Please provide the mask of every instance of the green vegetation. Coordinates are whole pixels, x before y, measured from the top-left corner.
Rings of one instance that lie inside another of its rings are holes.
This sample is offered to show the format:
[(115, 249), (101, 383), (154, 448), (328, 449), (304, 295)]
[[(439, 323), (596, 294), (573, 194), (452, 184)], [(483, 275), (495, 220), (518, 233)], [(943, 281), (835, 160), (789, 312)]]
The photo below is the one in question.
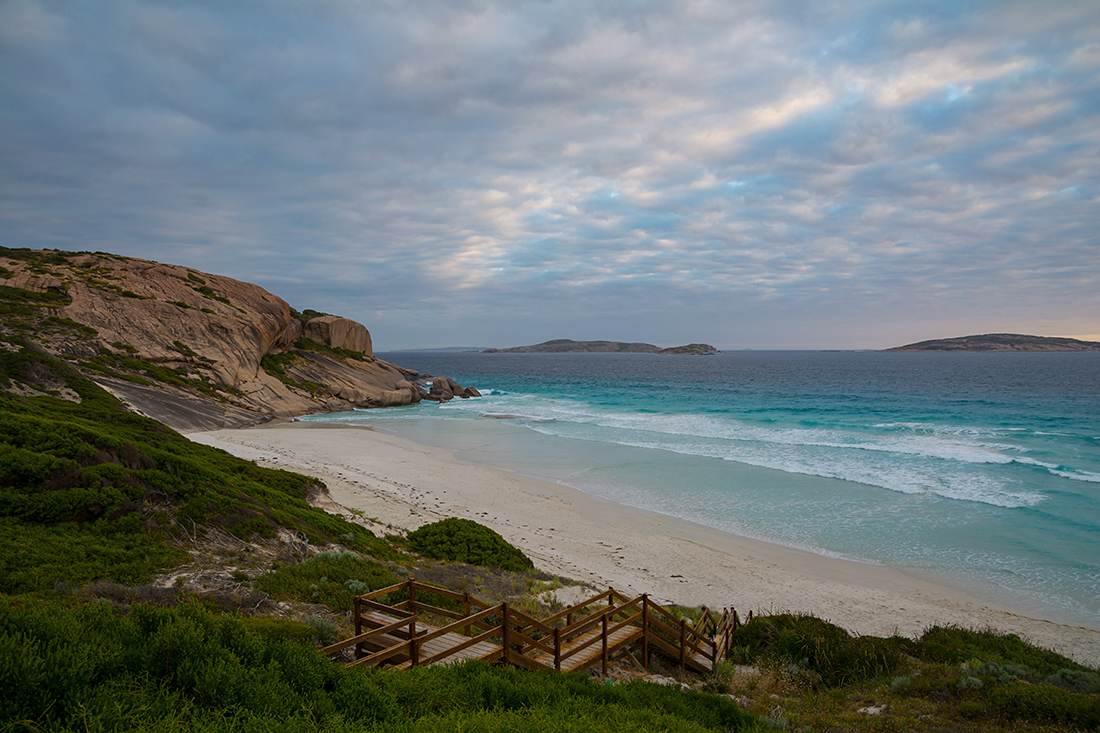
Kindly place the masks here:
[[(72, 321), (50, 316), (48, 309), (64, 305), (68, 300), (65, 292), (51, 291), (41, 293), (0, 285), (0, 322), (6, 332), (29, 334), (37, 333), (41, 330), (54, 330)], [(44, 319), (54, 318), (53, 324), (45, 324)], [(93, 330), (80, 326), (88, 331)]]
[(181, 562), (180, 540), (198, 527), (217, 527), (243, 539), (274, 536), (277, 527), (299, 532), (311, 544), (333, 543), (380, 557), (393, 557), (391, 546), (364, 528), (310, 506), (305, 498), (318, 487), (313, 479), (283, 471), (261, 468), (221, 451), (191, 442), (158, 422), (128, 412), (112, 397), (64, 363), (21, 345), (20, 350), (0, 352), (0, 384), (18, 382), (44, 392), (66, 387), (81, 397), (79, 404), (50, 396), (21, 398), (3, 391), (0, 397), (0, 592), (46, 591), (62, 580), (75, 585), (101, 579), (127, 583), (147, 582), (153, 573)]
[(399, 579), (383, 565), (365, 558), (356, 553), (324, 551), (300, 564), (281, 568), (256, 579), (255, 588), (268, 593), (277, 599), (323, 604), (333, 611), (346, 612), (351, 610), (354, 597), (397, 583)]
[(844, 629), (811, 616), (783, 615), (758, 617), (732, 634), (730, 645), (730, 658), (739, 663), (753, 663), (761, 656), (788, 661), (797, 665), (804, 682), (814, 686), (833, 687), (860, 682), (894, 673), (903, 667), (904, 656), (911, 652), (912, 642), (903, 638), (853, 637)]
[(286, 373), (286, 368), (296, 363), (301, 363), (305, 361), (304, 357), (290, 351), (279, 354), (273, 353), (266, 354), (261, 360), (261, 368), (266, 372), (275, 377), (288, 386), (307, 392), (312, 395), (323, 395), (328, 393), (327, 389), (321, 385), (307, 380), (297, 380)]
[(759, 730), (757, 722), (726, 698), (642, 682), (605, 686), (581, 674), (536, 674), (478, 663), (452, 667), (420, 668), (401, 674), (337, 667), (308, 644), (263, 631), (237, 618), (215, 615), (193, 604), (170, 609), (137, 604), (127, 612), (99, 603), (69, 609), (30, 602), (19, 606), (0, 598), (0, 724), (7, 730), (59, 730), (342, 731), (541, 731), (623, 731), (632, 730), (707, 731)]
[(733, 634), (729, 659), (739, 664), (753, 664), (761, 674), (740, 680), (726, 668), (706, 683), (709, 690), (734, 692), (760, 715), (770, 715), (774, 726), (850, 729), (868, 721), (855, 710), (871, 699), (890, 712), (881, 718), (885, 730), (935, 730), (964, 728), (970, 730), (1095, 730), (1100, 724), (1100, 674), (1055, 653), (1034, 647), (1014, 635), (932, 626), (920, 639), (853, 637), (838, 627), (810, 616), (782, 615), (756, 618)]
[[(187, 367), (182, 365), (174, 368), (152, 363), (132, 356), (132, 351), (127, 350), (127, 354), (113, 354), (105, 350), (88, 360), (79, 364), (87, 373), (98, 374), (146, 386), (152, 386), (154, 382), (173, 385), (201, 392), (216, 399), (224, 400), (226, 394), (241, 394), (237, 388), (219, 385), (200, 376), (191, 376)], [(199, 356), (185, 346), (176, 341), (176, 351), (193, 358)], [(196, 368), (203, 369), (210, 360), (200, 357)]]
[(508, 543), (497, 533), (491, 529), (471, 520), (456, 518), (449, 518), (424, 526), (407, 535), (409, 548), (425, 556), (449, 561), (500, 568), (504, 570), (521, 571), (533, 567), (533, 563), (518, 549)]
[(232, 305), (229, 299), (223, 296), (216, 294), (210, 286), (206, 285), (201, 285), (199, 286), (192, 286), (192, 289), (205, 297), (228, 305)]

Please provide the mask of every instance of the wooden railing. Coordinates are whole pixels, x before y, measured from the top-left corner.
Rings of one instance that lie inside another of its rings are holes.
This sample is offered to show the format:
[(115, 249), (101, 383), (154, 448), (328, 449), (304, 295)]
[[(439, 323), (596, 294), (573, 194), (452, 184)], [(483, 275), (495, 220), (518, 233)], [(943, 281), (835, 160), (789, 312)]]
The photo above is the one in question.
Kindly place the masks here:
[[(688, 668), (710, 670), (726, 656), (731, 632), (740, 625), (736, 611), (727, 608), (717, 620), (705, 609), (699, 620), (691, 624), (643, 595), (631, 599), (611, 589), (539, 620), (505, 603), (492, 606), (468, 594), (409, 580), (354, 598), (355, 635), (323, 649), (328, 655), (354, 646), (356, 659), (347, 666), (392, 663), (402, 666), (417, 666), (473, 658), (502, 662), (527, 668), (564, 670), (585, 668), (599, 662), (605, 676), (610, 658), (622, 648), (640, 645), (643, 662), (647, 667), (652, 652), (678, 662), (682, 674)], [(421, 601), (417, 593), (428, 593), (460, 603), (462, 612)], [(453, 621), (440, 628), (424, 623), (421, 613)], [(408, 597), (392, 605), (378, 600), (400, 592)]]

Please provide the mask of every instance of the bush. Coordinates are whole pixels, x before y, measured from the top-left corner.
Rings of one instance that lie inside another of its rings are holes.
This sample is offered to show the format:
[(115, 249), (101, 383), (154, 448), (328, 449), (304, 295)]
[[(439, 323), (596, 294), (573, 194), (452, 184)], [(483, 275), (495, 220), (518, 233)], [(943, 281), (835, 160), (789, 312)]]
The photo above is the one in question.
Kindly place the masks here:
[(912, 643), (902, 638), (853, 637), (840, 627), (811, 616), (783, 614), (775, 616), (758, 616), (732, 634), (729, 647), (738, 661), (749, 662), (758, 659), (793, 662), (815, 682), (831, 687), (850, 684), (882, 676), (891, 676), (905, 667), (905, 654)]
[(172, 546), (211, 525), (247, 540), (254, 535), (273, 536), (279, 527), (296, 532), (313, 544), (335, 543), (380, 557), (396, 557), (391, 547), (366, 529), (308, 504), (307, 497), (318, 488), (314, 479), (285, 471), (262, 468), (217, 449), (192, 442), (158, 422), (129, 412), (116, 399), (60, 361), (37, 352), (23, 341), (19, 351), (0, 351), (0, 384), (12, 380), (52, 389), (60, 384), (79, 394), (79, 404), (47, 396), (24, 398), (0, 391), (0, 567), (0, 593), (48, 590), (60, 580), (75, 584), (104, 580), (133, 584), (149, 582), (152, 574), (183, 561), (183, 553)]
[(1085, 695), (1050, 685), (1033, 685), (1018, 681), (1007, 685), (999, 686), (991, 690), (988, 696), (988, 706), (995, 712), (1009, 719), (1020, 719), (1041, 721), (1091, 730), (1100, 727), (1100, 697), (1093, 695)]
[(687, 732), (756, 730), (756, 721), (725, 697), (681, 691), (679, 687), (640, 682), (609, 686), (593, 681), (585, 674), (537, 673), (480, 663), (414, 669), (402, 673), (340, 668), (307, 644), (254, 633), (263, 623), (216, 615), (192, 604), (174, 609), (137, 605), (125, 616), (113, 607), (94, 604), (69, 608), (28, 603), (17, 608), (9, 598), (0, 597), (0, 724), (12, 729), (53, 730), (331, 731), (546, 730), (565, 732), (660, 730)]
[(1009, 665), (1014, 668), (1027, 668), (1028, 673), (1043, 676), (1054, 674), (1061, 669), (1088, 671), (1088, 669), (1057, 653), (1030, 645), (1015, 634), (1003, 634), (990, 630), (978, 631), (952, 627), (931, 627), (922, 636), (913, 654), (924, 661), (957, 664), (979, 660), (979, 665), (984, 662), (994, 662), (1000, 665)]
[(422, 527), (408, 534), (408, 542), (411, 549), (425, 556), (437, 559), (498, 568), (513, 571), (522, 571), (533, 567), (533, 562), (518, 549), (508, 543), (497, 533), (491, 529), (471, 520), (456, 518), (448, 518)]
[(266, 592), (278, 599), (323, 604), (335, 612), (346, 612), (352, 609), (354, 597), (397, 583), (398, 579), (383, 566), (353, 553), (322, 552), (298, 565), (284, 568), (263, 575), (255, 580), (254, 587), (258, 590)]

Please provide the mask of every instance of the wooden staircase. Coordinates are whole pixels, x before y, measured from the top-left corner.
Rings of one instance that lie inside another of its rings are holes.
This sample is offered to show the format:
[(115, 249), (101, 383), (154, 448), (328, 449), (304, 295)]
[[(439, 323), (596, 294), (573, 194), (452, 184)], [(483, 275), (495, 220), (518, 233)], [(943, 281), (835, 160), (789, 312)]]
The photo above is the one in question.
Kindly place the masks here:
[[(610, 659), (628, 650), (640, 652), (644, 665), (654, 653), (678, 663), (682, 671), (709, 672), (726, 654), (730, 633), (740, 624), (736, 612), (729, 608), (717, 621), (707, 613), (692, 625), (643, 595), (630, 599), (611, 589), (540, 620), (502, 603), (493, 607), (467, 594), (410, 580), (356, 598), (354, 610), (355, 635), (323, 649), (328, 655), (354, 647), (356, 659), (346, 666), (366, 665), (405, 668), (412, 666), (455, 663), (471, 659), (505, 663), (534, 670), (551, 669), (562, 672), (587, 669), (599, 664), (605, 676)], [(461, 604), (461, 612), (424, 602), (425, 592)], [(442, 627), (423, 621), (422, 614), (454, 621)], [(389, 604), (379, 602), (386, 597), (404, 598)]]

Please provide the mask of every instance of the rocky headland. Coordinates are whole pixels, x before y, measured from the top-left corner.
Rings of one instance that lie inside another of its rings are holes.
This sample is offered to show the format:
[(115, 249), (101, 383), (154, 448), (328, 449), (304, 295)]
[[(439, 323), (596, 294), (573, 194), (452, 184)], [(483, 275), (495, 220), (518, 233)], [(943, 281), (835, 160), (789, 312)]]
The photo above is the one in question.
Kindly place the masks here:
[(957, 351), (992, 352), (1085, 351), (1100, 351), (1100, 342), (1086, 341), (1070, 338), (1000, 333), (1002, 334), (989, 334), (923, 341), (883, 350), (890, 352), (905, 352), (928, 351), (940, 352)]
[(568, 339), (555, 339), (538, 344), (500, 349), (495, 348), (485, 349), (482, 353), (498, 354), (505, 353), (642, 353), (665, 354), (709, 354), (718, 353), (717, 349), (707, 344), (693, 344), (663, 349), (653, 344), (637, 342), (593, 341), (576, 341)]
[(456, 397), (479, 396), (475, 388), (465, 388), (444, 377), (432, 378), (374, 357), (369, 329), (350, 319), (306, 310), (300, 314), (282, 299), (256, 285), (184, 267), (102, 253), (77, 253), (0, 248), (0, 285), (4, 288), (2, 334), (25, 338), (46, 352), (60, 357), (140, 411), (180, 431), (240, 426), (312, 412), (405, 405), (425, 399), (443, 401)]

